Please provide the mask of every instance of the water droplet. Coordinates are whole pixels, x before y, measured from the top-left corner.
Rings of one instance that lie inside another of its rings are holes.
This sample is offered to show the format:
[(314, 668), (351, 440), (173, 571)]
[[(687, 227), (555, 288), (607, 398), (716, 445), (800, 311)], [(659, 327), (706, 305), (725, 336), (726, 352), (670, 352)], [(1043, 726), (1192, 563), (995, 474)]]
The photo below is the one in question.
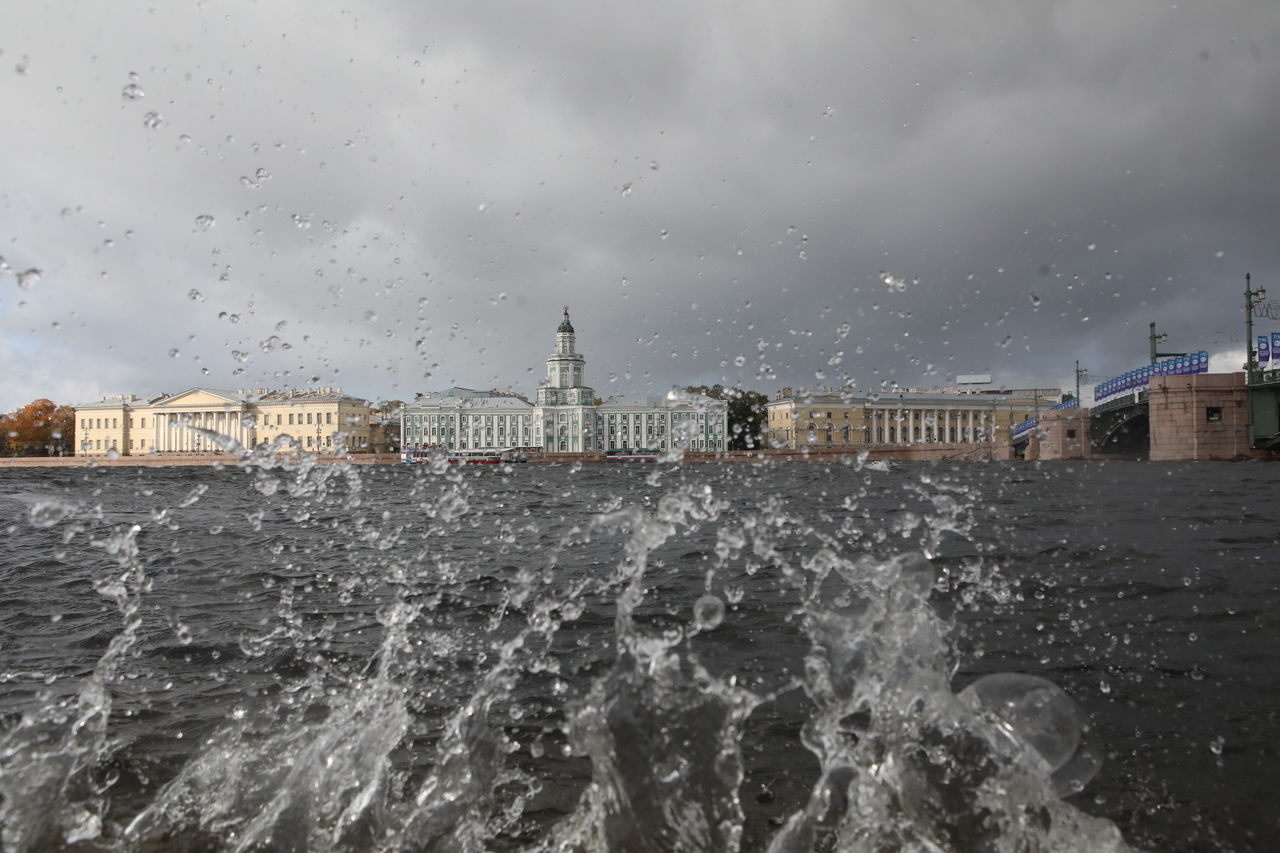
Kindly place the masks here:
[(207, 214), (203, 214), (195, 217), (195, 223), (197, 230), (203, 231), (207, 231), (214, 227), (216, 220), (212, 215)]
[(1212, 753), (1221, 756), (1225, 742), (1224, 737), (1218, 736), (1212, 739), (1209, 743), (1209, 748)]
[(659, 232), (660, 239), (666, 240), (669, 236), (669, 232), (665, 229), (664, 229)]
[(898, 276), (895, 276), (887, 272), (882, 271), (880, 275), (882, 281), (891, 292), (905, 292), (907, 285), (906, 279)]
[(15, 66), (15, 70), (20, 76), (25, 76), (29, 73), (30, 59), (29, 55), (24, 55)]
[(632, 194), (632, 183), (626, 183), (622, 185), (620, 192), (622, 196), (626, 197)]
[(744, 355), (739, 355), (734, 358), (734, 364), (738, 367), (742, 367), (746, 364), (746, 359)]
[(168, 352), (169, 357), (175, 359), (179, 358), (181, 354), (179, 349), (175, 348), (171, 348)]
[(202, 293), (196, 289), (191, 289), (188, 293), (188, 298), (197, 302), (203, 302), (205, 299)]
[(153, 111), (148, 111), (143, 117), (143, 126), (147, 129), (156, 129), (163, 123), (163, 119), (160, 113)]
[(272, 335), (260, 342), (260, 348), (265, 352), (270, 352), (275, 350), (281, 346), (281, 340), (278, 336)]
[(1013, 341), (1013, 335), (1007, 335), (999, 342), (998, 346), (1002, 348), (1008, 348)]
[(304, 230), (311, 228), (311, 219), (309, 214), (305, 216), (304, 215), (294, 213), (292, 219), (297, 228)]
[(1092, 252), (1096, 249), (1096, 245), (1095, 243), (1091, 243), (1086, 246), (1087, 250)]
[(41, 280), (42, 274), (41, 270), (34, 268), (30, 268), (16, 275), (16, 279), (18, 286), (22, 289), (27, 290), (36, 284)]
[(828, 118), (834, 115), (834, 108), (830, 105), (826, 105), (822, 112), (822, 117)]
[(659, 168), (659, 163), (655, 160), (650, 162), (649, 169), (656, 172)]
[(118, 449), (114, 447), (108, 449), (106, 456), (107, 458), (113, 460), (119, 459), (121, 455)]
[(39, 528), (48, 528), (55, 525), (75, 511), (75, 507), (71, 504), (56, 500), (40, 500), (32, 505), (29, 512), (29, 520), (32, 525)]
[(722, 623), (725, 613), (724, 603), (716, 595), (706, 594), (699, 598), (694, 604), (694, 624), (696, 629), (700, 631), (709, 631), (715, 629)]
[(1040, 306), (1042, 299), (1035, 293), (1031, 291), (1028, 295), (1029, 300), (1034, 309)]
[(231, 350), (231, 356), (237, 361), (243, 363), (249, 361), (249, 353), (238, 350)]
[(135, 82), (131, 82), (123, 88), (121, 93), (124, 98), (128, 100), (138, 100), (144, 97), (145, 93), (141, 86)]
[(839, 339), (845, 339), (852, 328), (848, 322), (843, 322), (837, 326), (836, 332)]

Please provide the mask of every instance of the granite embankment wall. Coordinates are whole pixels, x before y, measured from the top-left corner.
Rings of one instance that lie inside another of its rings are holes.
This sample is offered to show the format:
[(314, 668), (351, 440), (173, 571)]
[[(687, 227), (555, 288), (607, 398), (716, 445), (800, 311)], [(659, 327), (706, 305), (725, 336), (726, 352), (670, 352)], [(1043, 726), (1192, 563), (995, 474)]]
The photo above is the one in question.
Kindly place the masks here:
[[(114, 459), (103, 457), (20, 457), (0, 458), (0, 468), (51, 467), (83, 468), (88, 467), (140, 467), (223, 466), (237, 464), (234, 458), (218, 454), (183, 455), (161, 454), (157, 455), (124, 456)], [(939, 444), (908, 446), (873, 446), (865, 448), (867, 461), (991, 460), (1011, 458), (1008, 443), (987, 442), (975, 444)], [(861, 449), (820, 449), (733, 451), (719, 453), (686, 452), (683, 457), (684, 462), (791, 462), (838, 461), (857, 458)], [(604, 453), (530, 453), (529, 462), (543, 464), (602, 463), (606, 458)], [(317, 460), (324, 465), (343, 460), (360, 465), (398, 464), (398, 454), (351, 454), (338, 459), (321, 455)]]

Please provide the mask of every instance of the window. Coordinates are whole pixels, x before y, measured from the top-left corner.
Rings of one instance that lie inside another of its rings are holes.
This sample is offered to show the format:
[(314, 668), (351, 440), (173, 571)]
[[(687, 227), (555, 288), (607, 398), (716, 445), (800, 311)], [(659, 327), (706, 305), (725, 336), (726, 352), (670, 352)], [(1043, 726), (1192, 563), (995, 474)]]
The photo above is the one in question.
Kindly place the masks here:
[(1222, 408), (1218, 406), (1210, 406), (1205, 408), (1206, 422), (1222, 422)]
[(1068, 439), (1072, 439), (1076, 438), (1076, 430), (1071, 428), (1066, 430), (1066, 436)]

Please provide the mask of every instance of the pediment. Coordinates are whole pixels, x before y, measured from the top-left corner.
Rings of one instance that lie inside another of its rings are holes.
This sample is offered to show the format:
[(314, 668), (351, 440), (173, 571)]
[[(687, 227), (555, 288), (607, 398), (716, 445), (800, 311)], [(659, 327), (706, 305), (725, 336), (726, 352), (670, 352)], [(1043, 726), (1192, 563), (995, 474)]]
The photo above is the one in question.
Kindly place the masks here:
[(246, 402), (232, 393), (203, 388), (193, 388), (157, 401), (151, 405), (156, 408), (180, 408), (203, 407), (220, 409), (225, 408), (242, 408)]

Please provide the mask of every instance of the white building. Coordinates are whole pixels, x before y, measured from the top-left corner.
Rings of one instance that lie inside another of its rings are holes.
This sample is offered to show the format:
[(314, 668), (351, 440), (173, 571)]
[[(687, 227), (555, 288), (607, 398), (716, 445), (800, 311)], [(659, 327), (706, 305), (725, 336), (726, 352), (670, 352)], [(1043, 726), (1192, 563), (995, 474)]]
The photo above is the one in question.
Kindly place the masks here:
[(403, 409), (401, 427), (403, 450), (434, 448), (491, 451), (520, 447), (565, 452), (682, 448), (698, 451), (715, 451), (727, 449), (727, 402), (702, 396), (674, 392), (661, 399), (617, 396), (601, 403), (585, 381), (585, 357), (576, 351), (576, 335), (567, 308), (556, 331), (554, 351), (546, 360), (546, 378), (537, 391), (536, 405), (512, 393), (458, 388), (420, 395)]

